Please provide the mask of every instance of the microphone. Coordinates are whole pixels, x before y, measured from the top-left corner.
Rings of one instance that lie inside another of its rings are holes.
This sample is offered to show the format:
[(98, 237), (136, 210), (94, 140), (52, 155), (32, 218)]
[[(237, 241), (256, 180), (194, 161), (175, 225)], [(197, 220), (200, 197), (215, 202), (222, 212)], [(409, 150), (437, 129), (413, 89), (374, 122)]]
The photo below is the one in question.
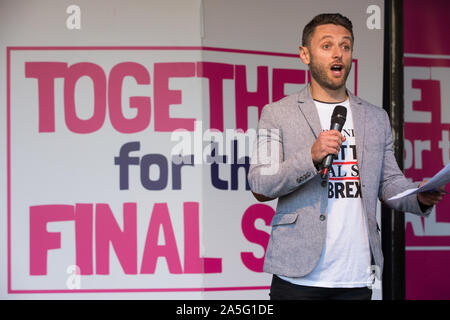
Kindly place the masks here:
[[(334, 108), (331, 119), (330, 130), (336, 130), (340, 132), (341, 132), (346, 120), (347, 111), (346, 107), (345, 107), (341, 105), (338, 105)], [(322, 164), (321, 175), (322, 179), (326, 179), (329, 169), (332, 165), (333, 160), (334, 156), (333, 154), (329, 154), (322, 160)]]

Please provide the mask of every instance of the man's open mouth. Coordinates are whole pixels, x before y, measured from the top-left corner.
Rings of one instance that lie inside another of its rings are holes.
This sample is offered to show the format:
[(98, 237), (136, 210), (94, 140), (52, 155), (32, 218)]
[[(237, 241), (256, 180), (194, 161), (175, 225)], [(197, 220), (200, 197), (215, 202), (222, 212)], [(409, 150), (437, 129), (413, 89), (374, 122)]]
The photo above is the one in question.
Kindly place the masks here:
[(337, 76), (341, 76), (342, 74), (342, 70), (343, 72), (344, 66), (341, 64), (332, 64), (330, 70), (331, 68), (332, 73)]

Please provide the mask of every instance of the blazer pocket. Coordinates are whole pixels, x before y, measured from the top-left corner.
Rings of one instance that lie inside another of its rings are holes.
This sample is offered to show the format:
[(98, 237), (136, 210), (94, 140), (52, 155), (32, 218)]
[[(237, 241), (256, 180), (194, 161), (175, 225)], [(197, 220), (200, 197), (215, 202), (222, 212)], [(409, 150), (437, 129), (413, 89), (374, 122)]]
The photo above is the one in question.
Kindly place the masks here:
[(271, 222), (271, 226), (276, 226), (281, 225), (292, 224), (296, 222), (298, 215), (298, 213), (288, 213), (284, 214), (275, 214)]

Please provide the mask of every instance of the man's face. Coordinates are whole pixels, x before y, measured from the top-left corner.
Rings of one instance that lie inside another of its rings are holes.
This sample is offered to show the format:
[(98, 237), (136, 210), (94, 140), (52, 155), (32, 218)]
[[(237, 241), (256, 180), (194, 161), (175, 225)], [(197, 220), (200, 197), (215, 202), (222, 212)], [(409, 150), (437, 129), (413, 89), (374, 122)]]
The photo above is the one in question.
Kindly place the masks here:
[(352, 51), (353, 45), (350, 32), (342, 26), (331, 24), (321, 25), (316, 27), (312, 35), (310, 43), (308, 47), (309, 55), (309, 66), (312, 78), (322, 87), (333, 90), (339, 89), (345, 86), (346, 80), (351, 69), (352, 59)]

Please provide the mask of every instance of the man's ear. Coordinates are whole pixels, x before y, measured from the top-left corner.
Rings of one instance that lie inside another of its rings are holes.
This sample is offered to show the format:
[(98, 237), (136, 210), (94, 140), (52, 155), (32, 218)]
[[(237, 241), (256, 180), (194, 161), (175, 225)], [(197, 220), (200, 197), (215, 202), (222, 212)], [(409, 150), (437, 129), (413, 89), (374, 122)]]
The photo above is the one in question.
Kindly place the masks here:
[(305, 64), (308, 65), (310, 64), (310, 54), (309, 49), (305, 46), (300, 46), (299, 49), (299, 53), (301, 61)]

